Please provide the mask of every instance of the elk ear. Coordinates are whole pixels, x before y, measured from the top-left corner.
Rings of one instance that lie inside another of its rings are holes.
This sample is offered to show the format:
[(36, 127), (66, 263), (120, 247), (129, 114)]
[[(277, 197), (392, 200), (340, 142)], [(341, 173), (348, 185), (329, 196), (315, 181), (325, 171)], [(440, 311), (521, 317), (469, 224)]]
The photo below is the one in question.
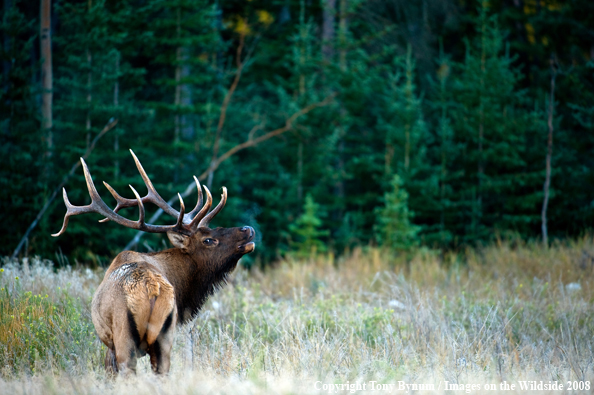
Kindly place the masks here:
[(190, 237), (186, 235), (176, 232), (171, 231), (166, 233), (170, 241), (174, 247), (179, 248), (183, 250), (185, 250), (189, 247)]

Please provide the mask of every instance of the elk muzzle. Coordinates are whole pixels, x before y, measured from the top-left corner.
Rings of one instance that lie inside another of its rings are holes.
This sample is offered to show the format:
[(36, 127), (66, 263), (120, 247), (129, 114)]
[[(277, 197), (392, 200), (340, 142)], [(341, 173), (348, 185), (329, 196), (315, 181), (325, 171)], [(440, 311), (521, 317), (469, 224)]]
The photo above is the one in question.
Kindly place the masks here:
[(252, 252), (255, 248), (255, 243), (251, 240), (253, 240), (255, 236), (255, 232), (253, 228), (249, 226), (245, 226), (240, 229), (241, 232), (245, 234), (245, 239), (237, 246), (237, 250), (239, 253), (246, 254)]

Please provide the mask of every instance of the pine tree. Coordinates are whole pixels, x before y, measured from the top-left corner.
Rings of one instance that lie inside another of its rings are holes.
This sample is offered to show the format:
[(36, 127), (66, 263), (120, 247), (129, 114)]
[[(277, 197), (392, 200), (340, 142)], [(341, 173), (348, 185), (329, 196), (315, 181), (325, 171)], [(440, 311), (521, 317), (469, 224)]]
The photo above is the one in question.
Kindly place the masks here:
[(394, 175), (391, 182), (392, 191), (384, 193), (384, 207), (379, 207), (375, 210), (376, 218), (376, 224), (374, 228), (377, 240), (380, 245), (398, 251), (402, 251), (410, 249), (418, 244), (417, 235), (420, 229), (419, 227), (410, 223), (414, 214), (408, 210), (408, 194), (403, 187), (403, 183), (401, 179), (398, 175)]
[(395, 69), (389, 79), (390, 83), (384, 90), (382, 99), (383, 104), (378, 127), (385, 135), (384, 181), (393, 186), (393, 174), (399, 175), (404, 187), (410, 194), (411, 198), (408, 204), (417, 215), (416, 220), (426, 228), (429, 235), (433, 231), (432, 226), (435, 221), (434, 212), (439, 211), (439, 178), (438, 167), (431, 163), (428, 154), (428, 148), (433, 144), (433, 137), (429, 132), (422, 109), (423, 101), (417, 92), (415, 64), (412, 58), (411, 48), (409, 47), (405, 58), (397, 57), (395, 61)]
[(313, 255), (317, 252), (323, 252), (327, 251), (326, 244), (320, 239), (329, 235), (329, 231), (320, 229), (322, 225), (321, 217), (325, 215), (320, 210), (320, 206), (313, 199), (311, 194), (307, 194), (303, 208), (303, 214), (298, 217), (294, 224), (289, 225), (289, 229), (297, 240), (291, 243), (296, 252), (297, 256), (306, 257)]
[(455, 78), (452, 84), (452, 94), (459, 103), (452, 113), (456, 142), (462, 149), (461, 155), (455, 160), (454, 169), (462, 175), (452, 187), (459, 193), (454, 199), (458, 208), (458, 218), (452, 222), (456, 233), (465, 235), (466, 240), (487, 239), (494, 229), (511, 229), (524, 226), (538, 220), (538, 214), (534, 209), (539, 199), (537, 189), (538, 171), (527, 164), (528, 132), (539, 127), (539, 122), (534, 123), (535, 115), (524, 96), (524, 92), (516, 88), (521, 75), (513, 65), (514, 60), (504, 48), (503, 36), (498, 27), (497, 18), (488, 14), (488, 5), (483, 1), (476, 25), (477, 39), (467, 41), (467, 50), (464, 61), (455, 66)]
[(394, 62), (395, 71), (389, 76), (389, 87), (386, 91), (383, 99), (385, 107), (380, 123), (380, 127), (384, 132), (386, 136), (385, 167), (385, 174), (389, 177), (396, 172), (403, 175), (406, 180), (419, 171), (424, 158), (425, 148), (424, 143), (427, 136), (427, 131), (421, 110), (421, 101), (416, 91), (415, 76), (415, 67), (410, 46), (405, 59), (397, 57)]
[(36, 212), (43, 204), (44, 192), (47, 185), (40, 179), (44, 166), (44, 154), (46, 147), (42, 144), (44, 136), (40, 127), (38, 108), (34, 98), (38, 89), (34, 83), (38, 65), (32, 58), (34, 43), (38, 38), (38, 20), (29, 20), (23, 11), (23, 4), (19, 1), (15, 1), (5, 8), (0, 21), (0, 36), (4, 40), (0, 52), (0, 60), (2, 67), (0, 86), (0, 154), (3, 159), (0, 163), (0, 220), (7, 225), (1, 237), (3, 241), (0, 251), (1, 256), (11, 254), (29, 224), (35, 217)]
[(428, 156), (435, 165), (433, 172), (438, 176), (438, 192), (431, 197), (435, 198), (431, 204), (417, 210), (427, 219), (423, 228), (423, 238), (425, 243), (446, 246), (453, 241), (454, 234), (449, 227), (455, 219), (457, 207), (456, 202), (452, 200), (453, 194), (452, 185), (461, 174), (452, 167), (462, 148), (456, 142), (451, 116), (451, 111), (456, 102), (451, 94), (452, 62), (450, 58), (444, 54), (442, 47), (437, 63), (437, 80), (432, 82), (431, 88), (432, 96), (428, 104), (432, 113), (436, 114), (433, 130), (435, 144), (428, 149)]

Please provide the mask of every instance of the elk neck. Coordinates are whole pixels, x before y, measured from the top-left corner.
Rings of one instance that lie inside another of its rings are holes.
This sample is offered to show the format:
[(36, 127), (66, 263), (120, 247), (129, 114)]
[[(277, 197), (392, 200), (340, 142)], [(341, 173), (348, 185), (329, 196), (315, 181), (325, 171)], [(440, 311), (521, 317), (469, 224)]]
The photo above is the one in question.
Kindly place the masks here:
[(226, 283), (227, 276), (235, 267), (239, 258), (231, 257), (225, 262), (211, 262), (198, 260), (193, 256), (175, 248), (156, 253), (152, 256), (159, 255), (158, 262), (168, 262), (158, 265), (173, 286), (175, 293), (179, 322), (183, 324), (195, 317), (209, 296)]

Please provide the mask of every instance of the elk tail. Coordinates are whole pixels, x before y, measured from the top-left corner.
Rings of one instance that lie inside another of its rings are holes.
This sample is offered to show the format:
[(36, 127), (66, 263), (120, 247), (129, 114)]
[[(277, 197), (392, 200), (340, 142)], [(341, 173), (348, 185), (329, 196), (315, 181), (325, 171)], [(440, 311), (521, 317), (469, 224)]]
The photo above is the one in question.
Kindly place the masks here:
[(147, 287), (150, 304), (150, 315), (148, 321), (146, 335), (146, 341), (149, 346), (155, 342), (162, 331), (166, 332), (170, 327), (174, 318), (175, 295), (171, 284), (158, 274), (154, 274), (152, 278), (147, 283)]

